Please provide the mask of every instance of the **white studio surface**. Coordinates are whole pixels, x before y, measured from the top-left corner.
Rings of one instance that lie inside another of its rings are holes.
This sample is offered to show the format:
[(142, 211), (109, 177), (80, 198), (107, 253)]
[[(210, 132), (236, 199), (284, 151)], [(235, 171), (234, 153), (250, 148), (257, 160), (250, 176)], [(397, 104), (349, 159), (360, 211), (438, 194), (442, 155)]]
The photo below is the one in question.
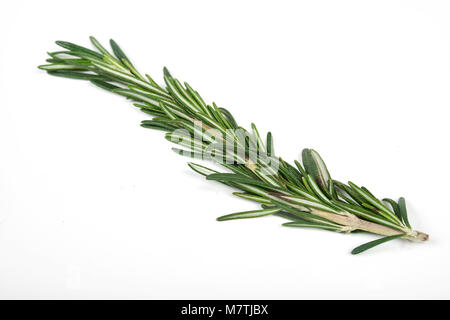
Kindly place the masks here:
[[(450, 299), (450, 217), (449, 200), (450, 20), (450, 3), (446, 1), (188, 1), (79, 1), (77, 5), (62, 5), (60, 1), (2, 1), (0, 13), (0, 298), (125, 299)], [(104, 43), (114, 37), (139, 69), (162, 82), (162, 68), (166, 65), (175, 76), (192, 84), (206, 100), (230, 109), (240, 124), (248, 128), (253, 121), (262, 132), (272, 131), (276, 152), (289, 162), (298, 158), (303, 147), (311, 147), (320, 152), (334, 178), (366, 185), (379, 197), (406, 198), (412, 226), (431, 235), (429, 242), (419, 245), (397, 240), (356, 256), (349, 255), (352, 248), (377, 237), (369, 235), (345, 235), (322, 231), (281, 227), (282, 219), (271, 217), (243, 221), (215, 222), (217, 216), (258, 207), (254, 204), (231, 195), (232, 190), (193, 173), (186, 164), (190, 160), (175, 154), (161, 132), (141, 128), (138, 123), (147, 118), (123, 98), (102, 91), (86, 82), (53, 77), (35, 68), (46, 60), (46, 52), (57, 49), (54, 40), (64, 40), (87, 46), (92, 34)]]

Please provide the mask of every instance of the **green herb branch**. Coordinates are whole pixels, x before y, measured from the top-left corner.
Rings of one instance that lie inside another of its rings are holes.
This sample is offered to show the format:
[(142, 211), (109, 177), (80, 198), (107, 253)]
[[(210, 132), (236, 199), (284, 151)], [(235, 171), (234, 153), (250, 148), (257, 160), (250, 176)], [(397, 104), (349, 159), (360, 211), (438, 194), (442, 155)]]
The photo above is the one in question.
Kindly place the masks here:
[(314, 149), (303, 149), (301, 163), (296, 160), (291, 164), (275, 154), (273, 138), (270, 132), (263, 138), (254, 124), (247, 130), (239, 126), (231, 113), (213, 103), (209, 105), (187, 82), (181, 83), (164, 68), (164, 86), (160, 86), (148, 75), (140, 74), (115, 41), (110, 41), (112, 53), (105, 49), (94, 37), (89, 37), (96, 51), (69, 42), (59, 41), (55, 43), (65, 50), (49, 52), (48, 64), (38, 67), (55, 76), (76, 79), (87, 80), (99, 87), (132, 100), (134, 105), (153, 119), (142, 121), (142, 127), (165, 131), (168, 140), (178, 145), (173, 151), (186, 156), (213, 161), (225, 167), (228, 172), (222, 173), (195, 163), (188, 163), (193, 170), (211, 180), (219, 182), (238, 190), (233, 195), (259, 203), (260, 209), (235, 213), (219, 217), (219, 221), (253, 218), (275, 215), (289, 220), (283, 226), (301, 228), (314, 228), (336, 232), (351, 233), (358, 230), (381, 235), (386, 237), (365, 244), (354, 249), (351, 253), (356, 254), (390, 240), (401, 238), (414, 241), (426, 241), (429, 235), (412, 229), (409, 223), (404, 197), (396, 201), (386, 198), (381, 200), (373, 195), (368, 189), (350, 182), (344, 183), (332, 179), (324, 162)]

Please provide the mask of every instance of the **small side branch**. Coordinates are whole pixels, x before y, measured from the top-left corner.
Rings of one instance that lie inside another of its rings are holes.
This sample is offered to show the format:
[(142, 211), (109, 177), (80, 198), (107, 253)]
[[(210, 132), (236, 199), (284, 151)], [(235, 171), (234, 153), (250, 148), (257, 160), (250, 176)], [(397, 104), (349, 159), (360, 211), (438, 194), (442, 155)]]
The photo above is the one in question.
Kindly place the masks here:
[(386, 236), (390, 236), (394, 235), (405, 234), (404, 238), (413, 241), (425, 241), (430, 237), (426, 234), (419, 231), (411, 230), (407, 230), (403, 231), (394, 229), (383, 225), (378, 224), (358, 218), (356, 215), (349, 213), (345, 215), (336, 214), (316, 209), (314, 209), (310, 212), (315, 215), (336, 223), (347, 227), (353, 230), (361, 230), (369, 232)]

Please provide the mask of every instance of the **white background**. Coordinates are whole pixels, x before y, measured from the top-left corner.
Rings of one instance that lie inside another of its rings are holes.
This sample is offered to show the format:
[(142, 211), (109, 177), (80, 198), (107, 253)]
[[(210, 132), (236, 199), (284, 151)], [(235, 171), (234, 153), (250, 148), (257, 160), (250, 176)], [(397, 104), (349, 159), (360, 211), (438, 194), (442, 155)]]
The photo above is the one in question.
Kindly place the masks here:
[[(119, 1), (2, 1), (0, 14), (0, 298), (92, 298), (201, 299), (426, 298), (450, 298), (449, 122), (450, 92), (450, 6), (447, 1)], [(430, 234), (430, 241), (421, 245), (397, 240), (357, 256), (348, 254), (353, 247), (377, 237), (369, 235), (345, 235), (322, 231), (285, 228), (280, 226), (283, 220), (273, 217), (245, 221), (215, 222), (216, 216), (257, 207), (254, 203), (232, 197), (231, 190), (189, 171), (186, 158), (174, 154), (162, 133), (141, 128), (138, 123), (146, 117), (120, 97), (101, 91), (88, 83), (49, 76), (35, 67), (46, 59), (46, 52), (58, 49), (53, 40), (65, 40), (89, 46), (89, 34), (105, 42), (113, 36), (140, 69), (161, 82), (164, 64), (174, 75), (189, 82), (209, 101), (230, 109), (244, 127), (255, 121), (261, 131), (273, 131), (277, 153), (290, 161), (297, 159), (303, 147), (313, 147), (322, 154), (334, 178), (366, 185), (380, 197), (406, 197), (413, 226)]]

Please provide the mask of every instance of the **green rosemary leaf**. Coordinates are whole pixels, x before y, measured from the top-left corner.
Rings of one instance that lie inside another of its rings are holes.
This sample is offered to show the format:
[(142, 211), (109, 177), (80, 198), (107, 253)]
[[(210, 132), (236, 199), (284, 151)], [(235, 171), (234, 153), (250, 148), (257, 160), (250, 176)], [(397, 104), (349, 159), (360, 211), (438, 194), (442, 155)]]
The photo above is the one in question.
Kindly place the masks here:
[(388, 202), (391, 206), (394, 211), (394, 212), (399, 219), (402, 219), (401, 213), (398, 204), (393, 200), (388, 198), (384, 198), (383, 201)]
[[(110, 41), (109, 39), (109, 44), (110, 44), (114, 54), (117, 58), (119, 63), (114, 63), (118, 66), (125, 66), (125, 69), (128, 68), (128, 70), (141, 80), (146, 82), (146, 80), (136, 69), (120, 47), (119, 46), (112, 38)], [(111, 57), (114, 61), (116, 61), (112, 55), (108, 54), (107, 56)], [(159, 89), (161, 88), (157, 85), (155, 87)], [(155, 82), (151, 81), (149, 82), (152, 84)]]
[(250, 200), (265, 204), (271, 204), (271, 201), (262, 197), (248, 193), (236, 192), (234, 192), (233, 195), (235, 195), (235, 196), (249, 200)]
[(250, 170), (243, 165), (235, 164), (219, 163), (223, 166), (233, 172), (239, 175), (242, 175), (250, 178), (255, 179), (256, 175)]
[(310, 222), (300, 222), (294, 221), (296, 222), (290, 222), (282, 224), (282, 225), (287, 227), (306, 228), (314, 228), (339, 232), (340, 232), (342, 228), (341, 227), (337, 225), (335, 226), (318, 223)]
[(160, 107), (159, 103), (157, 100), (149, 98), (149, 97), (130, 90), (129, 89), (119, 88), (120, 89), (115, 89), (113, 92), (115, 93), (131, 99), (135, 101), (144, 102), (153, 107)]
[(376, 198), (366, 187), (362, 186), (361, 185), (361, 189), (374, 198)]
[(208, 176), (207, 179), (210, 180), (222, 181), (227, 182), (238, 183), (242, 183), (250, 185), (262, 187), (266, 189), (275, 190), (279, 190), (283, 191), (284, 189), (280, 187), (274, 186), (267, 183), (262, 182), (258, 180), (252, 179), (246, 176), (241, 176), (237, 174), (225, 173), (216, 173), (218, 174), (213, 174)]
[[(166, 115), (160, 107), (159, 105), (151, 105), (143, 101), (139, 101), (139, 103), (133, 103), (134, 106), (137, 107), (141, 109), (146, 109), (147, 111), (156, 113), (156, 115), (160, 116), (164, 116)], [(116, 93), (116, 89), (112, 92)]]
[(303, 198), (315, 201), (317, 199), (315, 195), (315, 194), (308, 193), (308, 192), (306, 188), (300, 188), (290, 184), (286, 184), (286, 187), (291, 191), (298, 195), (299, 195)]
[(364, 201), (361, 205), (365, 208), (366, 208), (373, 211), (377, 213), (379, 213), (379, 210), (375, 207), (365, 202)]
[(217, 125), (224, 128), (225, 130), (225, 127), (219, 115), (217, 110), (213, 107), (209, 105), (207, 105), (206, 108), (207, 114), (201, 116), (205, 119), (209, 119), (217, 124), (209, 124), (213, 126), (213, 127)]
[(133, 85), (127, 85), (128, 89), (128, 90), (149, 98), (156, 101), (160, 101), (172, 107), (177, 109), (182, 110), (179, 106), (176, 105), (172, 99), (166, 97), (154, 92), (149, 92), (149, 91)]
[[(50, 63), (53, 64), (60, 63), (64, 61), (62, 59), (58, 59), (50, 58), (48, 59), (45, 60), (45, 61)], [(39, 69), (45, 70), (46, 69), (42, 69), (41, 66), (38, 66)]]
[(164, 89), (155, 82), (150, 75), (146, 74), (145, 75), (145, 76), (148, 82), (149, 82), (155, 87), (162, 91), (164, 91)]
[(302, 175), (303, 176), (307, 175), (306, 174), (306, 171), (305, 170), (301, 164), (298, 160), (294, 160), (294, 162), (296, 166)]
[[(148, 108), (149, 107), (145, 106), (147, 108), (142, 107), (140, 107), (140, 109), (142, 112), (152, 116), (164, 116), (165, 114), (155, 110), (155, 109)], [(134, 104), (136, 107), (141, 106), (138, 104)]]
[(76, 51), (86, 53), (93, 56), (98, 58), (101, 60), (103, 56), (100, 54), (92, 50), (86, 48), (69, 42), (63, 41), (56, 41), (55, 43), (60, 46), (71, 51)]
[(163, 67), (163, 72), (164, 76), (168, 78), (172, 78), (172, 76), (169, 71), (166, 67)]
[(85, 71), (86, 69), (81, 67), (77, 65), (59, 64), (50, 64), (46, 65), (42, 65), (38, 66), (39, 69), (51, 72), (53, 71), (52, 75), (54, 75), (54, 73), (60, 70), (78, 70)]
[(206, 176), (218, 173), (218, 171), (214, 170), (198, 164), (190, 162), (188, 165), (191, 169), (200, 174)]
[(409, 221), (408, 222), (407, 212), (405, 200), (403, 197), (401, 197), (398, 202), (398, 206), (400, 213), (402, 219), (405, 224), (408, 228), (411, 228)]
[(110, 53), (102, 46), (100, 42), (98, 42), (96, 38), (92, 36), (89, 37), (89, 38), (91, 42), (102, 54), (110, 56)]
[(224, 108), (218, 108), (225, 117), (231, 125), (233, 129), (237, 129), (238, 127), (238, 125), (231, 113), (226, 109)]
[(357, 202), (350, 197), (343, 193), (342, 190), (337, 187), (334, 189), (337, 191), (338, 199), (347, 202), (349, 204), (359, 205), (358, 202)]
[[(274, 216), (281, 217), (281, 218), (289, 220), (293, 222), (297, 221), (300, 222), (308, 222), (308, 220), (303, 219), (294, 214), (291, 213), (284, 210), (274, 214)], [(262, 204), (262, 207), (265, 208), (269, 208), (273, 207), (273, 205), (269, 206)]]
[(169, 118), (170, 119), (177, 119), (177, 118), (174, 113), (173, 114), (171, 110), (170, 112), (170, 109), (166, 107), (164, 103), (161, 101), (160, 100), (159, 105), (160, 107)]
[(302, 182), (304, 186), (307, 190), (309, 193), (310, 194), (315, 196), (315, 194), (311, 187), (310, 186), (307, 181), (306, 176), (302, 176)]
[(276, 209), (268, 209), (256, 210), (240, 212), (222, 216), (217, 218), (217, 221), (223, 221), (239, 219), (255, 218), (264, 216), (271, 215), (280, 211), (282, 210), (278, 208), (274, 208)]
[(333, 222), (321, 217), (312, 214), (313, 210), (301, 205), (294, 205), (291, 203), (275, 197), (269, 195), (268, 198), (270, 198), (273, 204), (281, 208), (288, 213), (293, 215), (297, 218), (294, 220), (299, 221), (297, 220), (312, 222), (317, 222), (329, 225), (336, 225)]
[[(94, 62), (100, 65), (106, 66), (110, 66), (104, 59), (100, 59), (97, 57), (85, 52), (71, 51), (57, 51), (47, 53), (53, 58), (61, 61), (62, 63), (72, 65), (70, 64), (81, 66), (82, 64), (84, 68), (90, 67), (88, 68), (91, 70)], [(77, 59), (88, 61), (88, 63), (76, 63)]]
[(269, 157), (274, 156), (274, 152), (273, 139), (271, 132), (269, 132), (267, 133), (266, 142), (267, 150), (267, 154)]
[(126, 72), (128, 72), (129, 71), (125, 65), (115, 57), (108, 52), (95, 38), (91, 36), (90, 39), (92, 44), (104, 55), (103, 58), (104, 61), (113, 65), (119, 70)]
[(332, 205), (332, 203), (322, 191), (318, 185), (316, 183), (313, 178), (309, 175), (308, 176), (307, 174), (306, 179), (309, 185), (314, 192), (319, 198), (322, 201), (331, 205)]
[(387, 236), (380, 239), (379, 239), (366, 243), (355, 248), (351, 251), (351, 254), (355, 255), (363, 252), (369, 249), (381, 244), (395, 239), (400, 238), (406, 236), (403, 234), (399, 234), (397, 235)]
[(334, 184), (334, 180), (330, 179), (329, 184), (328, 194), (330, 195), (332, 199), (336, 199), (337, 197), (337, 195)]
[(145, 128), (161, 130), (163, 131), (170, 132), (171, 132), (178, 128), (175, 126), (170, 125), (170, 124), (158, 121), (155, 121), (154, 119), (152, 120), (144, 120), (141, 122), (141, 126)]
[(125, 54), (118, 44), (112, 39), (110, 39), (110, 45), (112, 49), (114, 54), (117, 58), (120, 61), (124, 60), (128, 60), (129, 61), (128, 57)]
[(97, 75), (74, 71), (65, 71), (60, 69), (56, 71), (48, 71), (49, 74), (56, 76), (67, 78), (85, 80), (99, 80), (104, 79)]
[(262, 150), (260, 151), (266, 152), (266, 148), (263, 142), (255, 124), (253, 123), (252, 122), (251, 126), (253, 133), (253, 134), (256, 139), (258, 148), (257, 150)]
[(228, 120), (220, 109), (216, 104), (214, 101), (212, 104), (218, 119), (224, 126), (227, 129), (234, 129), (234, 127)]
[(313, 200), (302, 199), (294, 196), (283, 196), (282, 198), (291, 202), (296, 203), (308, 208), (312, 208), (325, 211), (334, 213), (338, 214), (341, 212), (337, 209), (336, 209), (334, 205), (331, 205), (327, 203), (323, 203), (318, 200), (315, 201)]
[(99, 87), (103, 89), (107, 90), (111, 92), (115, 92), (113, 91), (121, 88), (117, 86), (116, 86), (105, 81), (93, 79), (90, 82)]
[(311, 149), (304, 149), (302, 152), (302, 159), (305, 170), (309, 175), (311, 175), (320, 187), (325, 190), (328, 190), (328, 184), (330, 179), (330, 175), (326, 166), (324, 162), (320, 156), (315, 150)]
[(59, 64), (70, 65), (76, 65), (80, 67), (81, 68), (88, 70), (89, 64), (90, 66), (90, 62), (88, 59), (74, 58), (62, 58), (56, 55), (52, 55), (52, 58), (45, 60), (48, 62), (55, 65)]

